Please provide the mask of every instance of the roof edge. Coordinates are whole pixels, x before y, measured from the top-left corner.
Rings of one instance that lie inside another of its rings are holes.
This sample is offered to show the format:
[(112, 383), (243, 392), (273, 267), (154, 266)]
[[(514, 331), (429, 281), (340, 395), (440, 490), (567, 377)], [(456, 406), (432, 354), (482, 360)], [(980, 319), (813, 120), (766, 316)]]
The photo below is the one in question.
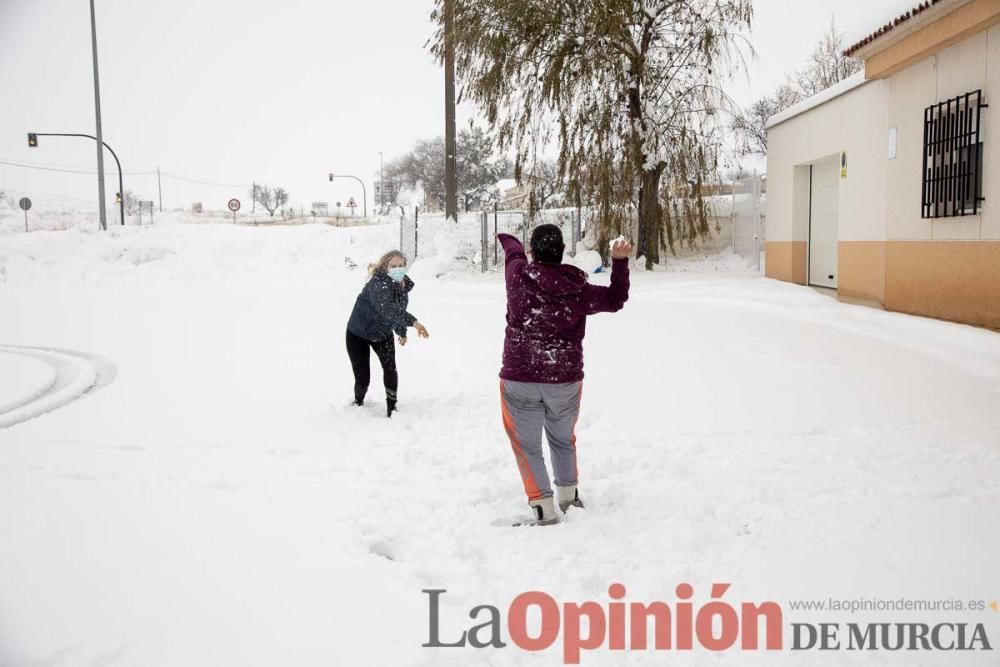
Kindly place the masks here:
[(871, 82), (865, 78), (865, 70), (860, 70), (851, 76), (808, 98), (799, 102), (785, 110), (771, 117), (766, 124), (766, 129), (770, 129), (775, 126), (830, 101), (866, 84)]
[(913, 8), (881, 26), (843, 51), (843, 55), (864, 60), (889, 47), (933, 21), (970, 2), (970, 0), (925, 0)]

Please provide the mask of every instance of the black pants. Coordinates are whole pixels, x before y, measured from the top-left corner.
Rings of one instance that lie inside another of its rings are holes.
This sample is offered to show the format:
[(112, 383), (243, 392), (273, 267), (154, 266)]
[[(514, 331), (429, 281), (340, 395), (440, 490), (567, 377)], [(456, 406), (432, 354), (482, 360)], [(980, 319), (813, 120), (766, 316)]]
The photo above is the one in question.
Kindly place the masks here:
[(355, 335), (347, 330), (346, 339), (347, 351), (350, 359), (355, 379), (354, 391), (356, 400), (363, 400), (370, 384), (370, 351), (374, 350), (383, 370), (383, 379), (387, 398), (395, 401), (398, 384), (398, 377), (395, 359), (395, 344), (392, 336), (382, 341), (374, 342)]

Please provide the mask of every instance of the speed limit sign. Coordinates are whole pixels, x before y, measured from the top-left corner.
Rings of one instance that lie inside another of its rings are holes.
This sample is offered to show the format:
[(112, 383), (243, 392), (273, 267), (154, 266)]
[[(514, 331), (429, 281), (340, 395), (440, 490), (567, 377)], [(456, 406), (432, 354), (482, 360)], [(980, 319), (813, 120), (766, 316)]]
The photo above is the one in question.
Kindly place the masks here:
[(236, 222), (236, 216), (237, 212), (241, 207), (241, 202), (237, 199), (233, 198), (229, 200), (227, 205), (229, 210), (232, 212), (234, 225)]

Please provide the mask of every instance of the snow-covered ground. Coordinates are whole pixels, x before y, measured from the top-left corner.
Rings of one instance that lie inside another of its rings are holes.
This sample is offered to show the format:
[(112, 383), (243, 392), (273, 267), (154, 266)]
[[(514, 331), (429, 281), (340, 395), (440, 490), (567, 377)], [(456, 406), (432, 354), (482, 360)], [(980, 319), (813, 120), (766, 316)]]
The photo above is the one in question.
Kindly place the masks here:
[[(802, 621), (981, 622), (1000, 644), (1000, 612), (842, 615), (793, 611), (788, 601), (804, 598), (996, 599), (1000, 592), (1000, 334), (848, 305), (809, 289), (764, 279), (725, 256), (632, 275), (632, 296), (623, 312), (590, 319), (582, 413), (577, 428), (582, 494), (588, 505), (554, 528), (507, 528), (527, 507), (500, 416), (497, 375), (503, 334), (504, 292), (499, 275), (464, 272), (446, 258), (430, 256), (414, 265), (411, 308), (432, 334), (399, 349), (400, 413), (385, 420), (377, 379), (365, 408), (349, 408), (352, 380), (344, 345), (345, 323), (369, 262), (399, 241), (394, 225), (341, 229), (318, 225), (276, 228), (163, 224), (101, 233), (80, 229), (0, 236), (0, 344), (75, 350), (103, 356), (118, 367), (113, 383), (40, 417), (0, 431), (0, 665), (260, 666), (562, 664), (561, 643), (537, 654), (516, 649), (428, 649), (428, 589), (447, 589), (441, 608), (441, 640), (452, 641), (473, 623), (468, 610), (485, 603), (503, 610), (521, 591), (542, 590), (561, 602), (608, 601), (608, 584), (622, 582), (631, 601), (673, 600), (676, 584), (690, 582), (703, 603), (713, 582), (732, 582), (726, 601), (781, 602), (786, 623)], [(584, 664), (995, 665), (995, 652), (894, 652), (607, 651), (584, 654)], [(40, 378), (24, 379), (3, 365), (0, 386), (14, 394)], [(429, 246), (453, 251), (453, 239), (428, 233)]]

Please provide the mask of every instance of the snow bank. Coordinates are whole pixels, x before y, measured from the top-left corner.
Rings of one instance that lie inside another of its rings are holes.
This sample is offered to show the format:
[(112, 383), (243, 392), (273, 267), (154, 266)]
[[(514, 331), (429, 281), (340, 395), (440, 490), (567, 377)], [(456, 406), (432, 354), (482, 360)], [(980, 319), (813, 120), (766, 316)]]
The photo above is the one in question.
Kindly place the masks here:
[[(478, 604), (506, 607), (521, 591), (544, 591), (560, 602), (608, 601), (608, 584), (620, 581), (628, 590), (627, 602), (674, 601), (676, 584), (692, 583), (699, 606), (708, 602), (712, 582), (732, 582), (727, 602), (777, 600), (789, 621), (886, 622), (884, 614), (814, 617), (789, 609), (790, 598), (980, 599), (992, 584), (1000, 535), (986, 528), (1000, 524), (1000, 336), (988, 331), (843, 304), (807, 288), (723, 270), (636, 272), (625, 309), (588, 320), (583, 408), (576, 428), (582, 496), (588, 507), (547, 530), (510, 528), (528, 509), (496, 395), (506, 307), (502, 279), (448, 267), (463, 243), (428, 222), (426, 241), (433, 249), (409, 304), (432, 335), (398, 348), (400, 413), (387, 420), (376, 365), (366, 407), (349, 407), (354, 381), (342, 338), (368, 263), (398, 243), (398, 226), (249, 228), (175, 224), (147, 230), (42, 232), (3, 238), (9, 278), (0, 287), (0, 342), (91, 350), (117, 362), (118, 379), (96, 394), (0, 433), (0, 611), (3, 661), (14, 664), (96, 665), (113, 659), (127, 665), (560, 665), (560, 646), (536, 653), (507, 649), (427, 649), (427, 589), (448, 589), (441, 608), (441, 637), (451, 641), (472, 624), (467, 612)], [(798, 655), (689, 651), (691, 665), (802, 663)], [(629, 664), (661, 664), (675, 655), (650, 650), (627, 653)], [(601, 650), (586, 654), (584, 664), (622, 664), (624, 653)], [(915, 622), (954, 621), (952, 613), (914, 614)]]

